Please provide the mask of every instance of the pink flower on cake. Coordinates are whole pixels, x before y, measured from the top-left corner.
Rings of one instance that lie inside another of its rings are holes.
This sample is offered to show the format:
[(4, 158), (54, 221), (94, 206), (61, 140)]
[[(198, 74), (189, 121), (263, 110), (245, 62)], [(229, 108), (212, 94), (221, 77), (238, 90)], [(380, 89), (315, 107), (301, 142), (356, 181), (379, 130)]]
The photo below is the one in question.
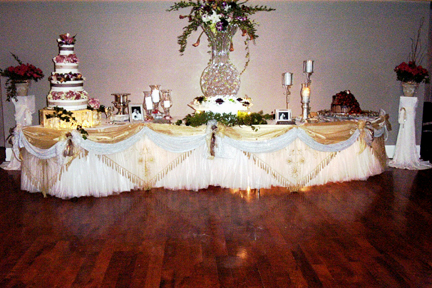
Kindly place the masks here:
[(63, 92), (52, 92), (51, 95), (52, 100), (61, 100), (63, 96)]
[(66, 64), (69, 63), (74, 64), (79, 62), (79, 60), (76, 55), (77, 54), (71, 54), (69, 55), (58, 55), (54, 58), (54, 62), (57, 63), (62, 63)]
[(76, 96), (74, 92), (73, 91), (70, 91), (66, 92), (66, 93), (64, 97), (66, 100), (74, 100)]
[(90, 98), (88, 102), (88, 104), (91, 108), (95, 109), (99, 109), (100, 107), (100, 103), (99, 99), (94, 98)]

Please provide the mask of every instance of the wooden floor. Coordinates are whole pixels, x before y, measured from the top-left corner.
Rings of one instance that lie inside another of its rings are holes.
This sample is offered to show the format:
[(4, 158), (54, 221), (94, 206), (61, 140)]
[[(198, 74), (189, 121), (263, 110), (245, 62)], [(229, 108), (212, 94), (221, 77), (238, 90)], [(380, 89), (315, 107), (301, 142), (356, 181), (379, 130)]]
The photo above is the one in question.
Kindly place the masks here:
[(84, 198), (65, 200), (20, 191), (20, 172), (8, 172), (0, 169), (0, 287), (432, 287), (432, 170), (424, 171), (388, 170), (381, 175), (372, 177), (367, 181), (357, 181), (313, 187), (297, 193), (288, 193), (280, 189), (256, 191), (237, 191), (215, 187), (197, 192), (154, 189), (149, 192), (135, 191), (105, 198)]

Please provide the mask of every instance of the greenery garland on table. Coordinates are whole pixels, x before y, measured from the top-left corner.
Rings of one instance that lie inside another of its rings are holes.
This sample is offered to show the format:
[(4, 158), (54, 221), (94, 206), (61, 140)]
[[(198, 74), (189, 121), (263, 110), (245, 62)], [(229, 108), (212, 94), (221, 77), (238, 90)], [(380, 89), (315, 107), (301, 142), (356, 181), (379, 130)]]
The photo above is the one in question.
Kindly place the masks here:
[[(74, 117), (72, 112), (60, 107), (56, 106), (54, 107), (53, 108), (54, 112), (55, 113), (46, 115), (47, 120), (48, 119), (53, 118), (58, 118), (62, 121), (69, 123), (70, 122), (77, 122), (76, 118)], [(82, 134), (82, 138), (85, 140), (87, 139), (88, 133), (81, 125), (77, 125), (77, 126), (76, 130), (80, 132)]]
[(239, 116), (238, 115), (223, 113), (224, 114), (209, 112), (203, 112), (199, 113), (189, 114), (182, 120), (178, 120), (175, 124), (179, 126), (183, 124), (187, 126), (197, 127), (202, 125), (206, 125), (210, 120), (215, 120), (219, 123), (228, 127), (237, 126), (250, 126), (254, 131), (259, 130), (253, 125), (260, 125), (267, 124), (267, 120), (273, 119), (273, 115), (265, 114), (261, 111), (257, 113), (252, 113)]
[[(56, 106), (54, 108), (53, 106), (54, 112), (55, 113), (46, 115), (46, 119), (54, 118), (54, 117), (58, 118), (62, 121), (68, 122), (77, 122), (76, 118), (74, 117), (72, 112), (60, 107)], [(91, 101), (96, 99), (91, 98), (89, 101), (90, 104), (87, 107), (88, 110), (96, 111), (102, 113), (106, 113), (106, 110), (104, 105), (100, 105), (98, 99), (97, 101), (97, 105), (96, 105), (92, 102)], [(77, 130), (82, 134), (82, 138), (86, 141), (88, 133), (81, 125), (77, 125)]]

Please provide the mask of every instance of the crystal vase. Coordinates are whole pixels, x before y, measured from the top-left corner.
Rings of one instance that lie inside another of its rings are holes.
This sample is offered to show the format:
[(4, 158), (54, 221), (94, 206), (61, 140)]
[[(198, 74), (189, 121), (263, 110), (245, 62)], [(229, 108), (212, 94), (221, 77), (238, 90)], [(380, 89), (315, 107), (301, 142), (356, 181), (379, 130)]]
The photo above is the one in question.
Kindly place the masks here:
[(218, 95), (235, 95), (238, 93), (240, 86), (240, 74), (236, 68), (231, 62), (229, 58), (229, 55), (232, 39), (237, 30), (237, 26), (228, 26), (225, 31), (212, 31), (210, 27), (206, 26), (202, 27), (207, 36), (211, 47), (212, 57), (208, 66), (204, 70), (201, 76), (200, 83), (202, 91), (206, 97), (210, 97)]

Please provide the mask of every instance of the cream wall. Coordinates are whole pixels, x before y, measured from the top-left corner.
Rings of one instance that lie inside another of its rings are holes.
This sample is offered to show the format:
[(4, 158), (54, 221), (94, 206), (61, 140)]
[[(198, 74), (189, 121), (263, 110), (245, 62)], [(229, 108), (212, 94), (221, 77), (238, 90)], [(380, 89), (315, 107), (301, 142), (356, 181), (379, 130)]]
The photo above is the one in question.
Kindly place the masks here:
[[(281, 73), (288, 71), (294, 73), (291, 107), (294, 115), (300, 115), (299, 91), (302, 80), (302, 60), (315, 59), (311, 104), (313, 111), (330, 108), (331, 95), (349, 88), (365, 110), (385, 109), (390, 115), (393, 127), (387, 144), (395, 144), (398, 130), (397, 113), (401, 89), (393, 71), (395, 66), (406, 59), (410, 49), (410, 38), (414, 37), (421, 17), (427, 18), (422, 35), (423, 43), (427, 43), (429, 16), (429, 2), (398, 2), (276, 1), (251, 1), (252, 5), (263, 4), (276, 8), (276, 12), (256, 14), (254, 18), (260, 23), (256, 44), (251, 47), (252, 61), (243, 76), (239, 95), (253, 97), (253, 111), (263, 110), (268, 113), (276, 108), (284, 108), (284, 98), (281, 83)], [(117, 2), (4, 2), (0, 1), (0, 67), (4, 68), (15, 63), (9, 52), (17, 54), (23, 61), (32, 63), (49, 75), (54, 69), (51, 59), (58, 54), (56, 40), (59, 34), (69, 32), (77, 35), (76, 53), (80, 60), (80, 70), (86, 78), (85, 87), (92, 97), (99, 98), (104, 105), (109, 105), (115, 92), (131, 92), (133, 102), (142, 102), (142, 91), (149, 89), (148, 84), (159, 84), (173, 90), (174, 105), (172, 109), (172, 115), (183, 116), (193, 111), (186, 104), (200, 94), (199, 77), (209, 58), (205, 41), (197, 49), (189, 45), (184, 56), (179, 56), (176, 40), (186, 22), (178, 18), (179, 13), (169, 13), (165, 11), (173, 3), (168, 1)], [(37, 96), (37, 109), (47, 106), (45, 98), (49, 91), (49, 83), (46, 77), (31, 87), (31, 93)], [(243, 67), (245, 56), (242, 36), (236, 35), (235, 50), (230, 56), (239, 70)], [(13, 113), (13, 104), (4, 102), (5, 95), (3, 91), (4, 129), (5, 133), (14, 126)], [(424, 96), (424, 85), (420, 85), (418, 95), (421, 104)], [(196, 32), (189, 41), (191, 45), (198, 36)], [(417, 119), (421, 119), (422, 104), (420, 105)], [(37, 114), (33, 123), (38, 124)], [(417, 144), (421, 137), (417, 132)]]

